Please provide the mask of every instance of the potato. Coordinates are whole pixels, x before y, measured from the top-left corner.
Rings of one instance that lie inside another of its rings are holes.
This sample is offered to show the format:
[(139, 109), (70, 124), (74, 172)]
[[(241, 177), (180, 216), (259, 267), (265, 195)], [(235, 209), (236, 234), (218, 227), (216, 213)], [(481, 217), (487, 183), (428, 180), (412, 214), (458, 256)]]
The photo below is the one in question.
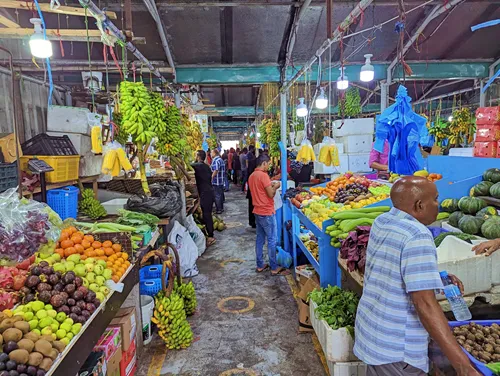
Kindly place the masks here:
[(493, 362), (500, 362), (500, 354), (493, 354), (492, 357)]
[(49, 356), (52, 348), (51, 344), (47, 341), (47, 340), (41, 339), (36, 342), (34, 347), (36, 351), (44, 355), (45, 356)]
[(489, 353), (482, 351), (484, 352), (479, 352), (479, 358), (483, 360), (485, 363), (489, 363), (491, 362), (491, 358), (490, 354), (487, 354)]
[(495, 341), (497, 345), (500, 345), (500, 339), (496, 339)]
[(476, 358), (478, 358), (479, 352), (476, 350), (472, 350), (471, 354)]
[(23, 317), (19, 315), (16, 315), (11, 318), (11, 319), (13, 323), (21, 321), (24, 321), (24, 318)]
[(480, 343), (484, 341), (484, 334), (483, 336), (482, 332), (477, 332), (475, 335), (475, 340)]
[(48, 358), (44, 358), (39, 366), (39, 368), (43, 369), (44, 371), (48, 371), (51, 367), (53, 363), (52, 359)]
[(52, 335), (44, 335), (40, 337), (40, 339), (44, 339), (45, 340), (51, 344), (54, 342), (54, 339)]
[(59, 352), (54, 348), (52, 348), (50, 352), (49, 358), (52, 358), (50, 359), (55, 360), (59, 354)]
[(35, 332), (30, 332), (26, 334), (25, 334), (23, 338), (28, 339), (34, 342), (34, 343), (40, 339), (40, 335)]
[(5, 342), (13, 341), (16, 342), (20, 341), (23, 336), (23, 335), (22, 331), (16, 328), (9, 328), (3, 332), (3, 338)]
[(12, 361), (13, 360), (19, 364), (25, 364), (28, 362), (29, 358), (29, 353), (27, 350), (23, 349), (18, 349), (13, 351), (9, 352), (9, 357)]
[(482, 330), (483, 334), (486, 336), (490, 334), (490, 328), (488, 327), (484, 327)]
[(465, 350), (470, 353), (473, 350), (471, 346), (466, 344), (464, 347)]
[(458, 341), (459, 339), (465, 341), (466, 340), (465, 336), (461, 335), (458, 335), (456, 338)]
[(476, 351), (480, 351), (479, 352), (483, 350), (481, 346), (482, 345), (480, 345), (476, 343), (475, 344), (474, 342), (473, 347)]
[(468, 340), (475, 342), (476, 340), (476, 338), (474, 334), (471, 333), (467, 335), (467, 340)]
[(14, 321), (10, 318), (8, 318), (4, 320), (0, 323), (0, 333), (2, 333), (6, 330), (13, 327), (14, 323)]
[(52, 344), (54, 348), (58, 350), (59, 352), (63, 352), (66, 346), (63, 342), (59, 341), (54, 341), (54, 343)]
[(500, 336), (496, 333), (492, 332), (491, 337), (495, 339), (496, 341), (496, 339), (500, 339)]
[(21, 339), (17, 344), (18, 344), (19, 348), (24, 349), (28, 351), (28, 353), (30, 353), (32, 352), (34, 347), (34, 343), (32, 340), (24, 338), (25, 339)]
[(43, 359), (43, 355), (41, 353), (35, 352), (31, 352), (33, 353), (29, 354), (28, 364), (32, 366), (37, 367), (39, 366)]
[(457, 342), (462, 346), (464, 346), (465, 342), (461, 339), (457, 339)]
[(500, 346), (495, 346), (494, 348), (494, 352), (497, 354), (500, 354)]
[(14, 327), (22, 331), (23, 334), (27, 334), (30, 330), (30, 326), (28, 322), (24, 321), (19, 321), (15, 323), (14, 322)]
[(492, 345), (488, 343), (489, 344), (487, 344), (483, 347), (484, 349), (484, 351), (489, 352), (487, 353), (492, 354), (494, 353), (494, 349)]

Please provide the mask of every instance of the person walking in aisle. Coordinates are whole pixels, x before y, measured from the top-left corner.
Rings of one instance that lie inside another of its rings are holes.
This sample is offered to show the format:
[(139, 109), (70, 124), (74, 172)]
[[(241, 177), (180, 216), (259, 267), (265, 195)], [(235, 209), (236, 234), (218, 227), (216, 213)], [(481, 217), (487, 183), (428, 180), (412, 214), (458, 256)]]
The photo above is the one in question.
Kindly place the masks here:
[(212, 153), (212, 162), (211, 166), (212, 174), (212, 183), (214, 190), (215, 194), (215, 198), (216, 214), (221, 214), (224, 210), (223, 208), (224, 198), (225, 171), (226, 173), (224, 162), (221, 157), (218, 149), (213, 149), (211, 153)]
[[(249, 176), (253, 173), (256, 167), (255, 145), (249, 145), (249, 151), (246, 158), (246, 164), (247, 172), (246, 170), (247, 178), (247, 182)], [(252, 198), (250, 191), (250, 187), (248, 187), (247, 192), (246, 198), (248, 199), (248, 206), (249, 224), (252, 228), (256, 228), (256, 223), (255, 216), (253, 212), (254, 208)]]
[[(234, 148), (230, 148), (230, 150), (228, 156), (228, 168), (227, 173), (229, 182), (233, 180), (233, 167), (234, 155), (235, 151)], [(228, 184), (229, 186), (229, 183)]]
[[(272, 183), (267, 172), (270, 164), (270, 159), (268, 155), (263, 154), (257, 158), (255, 170), (249, 178), (249, 184), (254, 206), (253, 212), (255, 215), (257, 232), (256, 241), (256, 271), (260, 273), (266, 270), (270, 267), (272, 275), (286, 275), (291, 273), (284, 268), (278, 266), (276, 259), (277, 227), (274, 205), (274, 197), (280, 186), (279, 182)], [(269, 264), (264, 264), (263, 247), (267, 237), (267, 245)]]
[[(363, 293), (358, 306), (355, 327), (356, 334), (354, 352), (359, 359), (367, 364), (367, 376), (425, 376), (429, 370), (429, 360), (428, 356), (429, 336), (436, 342), (459, 376), (480, 376), (461, 349), (449, 327), (448, 322), (435, 296), (435, 290), (442, 290), (443, 286), (438, 269), (437, 253), (433, 238), (427, 226), (435, 221), (439, 211), (438, 194), (436, 185), (424, 178), (412, 176), (400, 178), (391, 188), (391, 199), (394, 206), (390, 211), (377, 217), (371, 228), (366, 256)], [(454, 276), (450, 276), (453, 282), (463, 290), (461, 282)]]
[(247, 172), (248, 171), (247, 164), (247, 158), (248, 148), (244, 147), (241, 152), (240, 156), (239, 157), (241, 168), (242, 182), (242, 186), (241, 191), (244, 192), (248, 177)]
[(203, 215), (203, 221), (206, 227), (208, 238), (207, 236), (206, 245), (208, 247), (215, 243), (212, 211), (214, 200), (214, 190), (212, 184), (212, 172), (210, 167), (204, 162), (206, 159), (206, 153), (202, 150), (197, 150), (196, 162), (192, 164), (195, 174), (195, 178), (200, 200), (200, 204)]
[(239, 155), (240, 157), (240, 150), (241, 149), (237, 148), (234, 154), (233, 163), (233, 182), (236, 186), (240, 183), (241, 179), (240, 174), (241, 176), (241, 165)]

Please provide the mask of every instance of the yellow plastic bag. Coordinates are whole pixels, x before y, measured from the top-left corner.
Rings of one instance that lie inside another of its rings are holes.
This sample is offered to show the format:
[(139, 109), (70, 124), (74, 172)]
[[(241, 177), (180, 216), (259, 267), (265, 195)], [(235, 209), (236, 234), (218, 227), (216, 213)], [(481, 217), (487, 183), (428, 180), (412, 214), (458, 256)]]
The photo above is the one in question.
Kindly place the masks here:
[(91, 129), (91, 135), (92, 153), (96, 154), (100, 154), (103, 152), (102, 131), (101, 126), (93, 126)]
[(310, 141), (306, 139), (302, 141), (301, 145), (297, 154), (296, 161), (298, 161), (305, 164), (316, 160), (316, 158)]

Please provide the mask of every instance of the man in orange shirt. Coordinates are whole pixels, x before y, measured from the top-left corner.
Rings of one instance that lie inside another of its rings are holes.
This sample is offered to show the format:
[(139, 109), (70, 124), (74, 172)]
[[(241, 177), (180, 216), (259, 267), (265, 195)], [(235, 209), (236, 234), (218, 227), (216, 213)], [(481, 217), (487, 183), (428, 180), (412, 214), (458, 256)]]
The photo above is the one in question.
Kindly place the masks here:
[[(278, 266), (276, 259), (277, 228), (274, 204), (274, 197), (280, 186), (279, 182), (272, 183), (267, 172), (269, 168), (270, 160), (268, 154), (261, 154), (257, 159), (255, 171), (251, 175), (248, 182), (253, 203), (256, 222), (256, 260), (257, 266), (256, 271), (260, 273), (271, 267), (271, 275), (288, 275), (289, 271)], [(270, 264), (264, 264), (263, 248), (267, 236), (267, 245), (269, 261)]]

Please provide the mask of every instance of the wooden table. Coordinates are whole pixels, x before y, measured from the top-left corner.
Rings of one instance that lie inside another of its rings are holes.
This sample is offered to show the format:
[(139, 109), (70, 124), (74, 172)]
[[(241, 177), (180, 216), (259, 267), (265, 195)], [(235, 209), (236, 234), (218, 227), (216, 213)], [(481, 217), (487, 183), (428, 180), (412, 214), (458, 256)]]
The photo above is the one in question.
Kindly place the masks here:
[[(83, 183), (92, 183), (92, 187), (95, 194), (97, 198), (98, 185), (97, 181), (99, 174), (94, 176), (86, 177), (82, 177), (76, 180), (72, 180), (64, 182), (47, 184), (47, 191), (52, 189), (56, 189), (68, 186), (77, 185), (79, 186), (80, 191), (83, 191)], [(24, 191), (22, 196), (32, 199), (33, 195), (37, 194), (41, 192), (41, 187), (36, 187), (33, 192), (29, 191)]]

